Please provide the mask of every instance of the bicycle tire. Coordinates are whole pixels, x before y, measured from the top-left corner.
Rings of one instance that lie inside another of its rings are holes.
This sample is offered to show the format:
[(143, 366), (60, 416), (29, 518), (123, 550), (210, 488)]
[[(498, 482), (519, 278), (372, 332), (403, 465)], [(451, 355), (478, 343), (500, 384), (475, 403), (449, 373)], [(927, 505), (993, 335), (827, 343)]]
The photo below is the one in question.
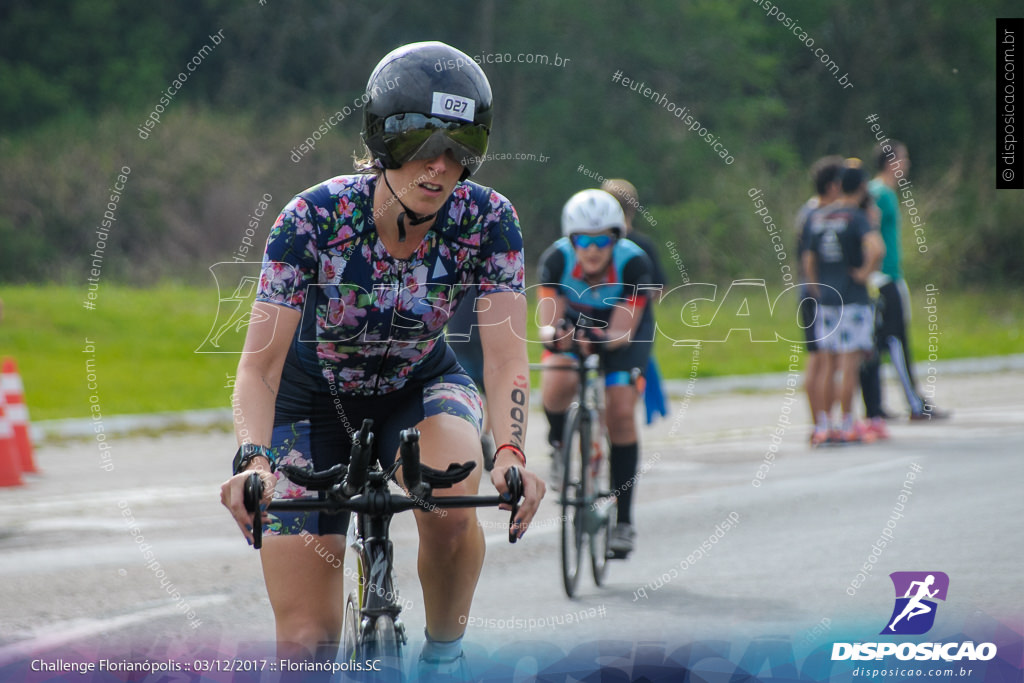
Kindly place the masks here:
[[(599, 530), (590, 537), (591, 566), (595, 584), (600, 587), (604, 585), (607, 574), (609, 558), (613, 554), (609, 547), (612, 531), (615, 524), (616, 513), (615, 500), (610, 497), (596, 499), (595, 503), (599, 508), (606, 507), (603, 512), (606, 516), (602, 522)], [(599, 510), (598, 514), (603, 514)]]
[(592, 449), (588, 449), (586, 468), (587, 487), (586, 530), (589, 536), (589, 547), (592, 573), (596, 586), (602, 586), (606, 577), (611, 532), (610, 515), (614, 515), (614, 499), (607, 494), (610, 490), (610, 462), (611, 444), (603, 421), (598, 411), (592, 409), (590, 423), (591, 444), (596, 444), (602, 454), (600, 458)]
[(565, 437), (560, 455), (563, 463), (561, 501), (561, 544), (563, 585), (568, 597), (574, 597), (578, 586), (583, 554), (584, 528), (584, 509), (588, 495), (585, 463), (590, 446), (589, 426), (583, 419), (578, 406), (573, 404), (567, 415)]
[(344, 609), (342, 637), (342, 650), (341, 655), (342, 661), (357, 661), (362, 659), (360, 631), (361, 619), (357, 593), (354, 589), (348, 595)]
[(377, 678), (378, 680), (397, 681), (401, 680), (401, 646), (393, 617), (389, 615), (379, 615), (374, 622), (372, 631), (367, 637), (366, 660), (380, 660), (382, 672)]

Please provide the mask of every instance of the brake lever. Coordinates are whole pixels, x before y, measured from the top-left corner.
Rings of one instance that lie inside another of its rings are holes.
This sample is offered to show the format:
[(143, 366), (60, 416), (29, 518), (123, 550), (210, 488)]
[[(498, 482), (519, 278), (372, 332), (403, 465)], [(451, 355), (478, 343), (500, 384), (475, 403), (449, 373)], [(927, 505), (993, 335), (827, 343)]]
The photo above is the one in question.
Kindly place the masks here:
[(264, 487), (262, 480), (258, 473), (253, 471), (245, 481), (244, 485), (243, 498), (244, 505), (247, 511), (253, 514), (252, 529), (254, 549), (259, 550), (262, 544), (262, 517), (259, 504), (263, 497)]
[(516, 531), (515, 519), (519, 508), (519, 502), (523, 495), (523, 484), (521, 475), (517, 467), (513, 466), (506, 470), (505, 479), (507, 485), (512, 506), (509, 529), (509, 542), (514, 545), (519, 537)]

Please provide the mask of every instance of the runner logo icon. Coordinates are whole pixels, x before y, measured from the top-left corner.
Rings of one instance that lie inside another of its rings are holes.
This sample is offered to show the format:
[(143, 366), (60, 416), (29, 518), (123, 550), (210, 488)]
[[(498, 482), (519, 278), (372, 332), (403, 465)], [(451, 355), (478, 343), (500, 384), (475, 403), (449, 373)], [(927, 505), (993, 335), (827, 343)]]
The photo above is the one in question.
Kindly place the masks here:
[(894, 608), (886, 627), (879, 634), (920, 635), (930, 630), (934, 623), (937, 606), (936, 600), (945, 601), (949, 585), (949, 577), (944, 572), (894, 572), (889, 575), (894, 585), (896, 598)]

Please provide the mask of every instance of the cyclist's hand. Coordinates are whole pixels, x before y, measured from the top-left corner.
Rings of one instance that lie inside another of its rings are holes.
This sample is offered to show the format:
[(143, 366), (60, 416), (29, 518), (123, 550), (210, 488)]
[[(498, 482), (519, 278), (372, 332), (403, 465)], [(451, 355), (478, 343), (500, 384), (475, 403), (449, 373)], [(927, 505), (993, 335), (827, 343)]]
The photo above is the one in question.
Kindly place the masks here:
[(547, 350), (556, 353), (566, 353), (571, 351), (574, 343), (573, 339), (575, 327), (568, 321), (564, 319), (556, 326), (545, 326), (540, 328), (539, 333), (544, 346)]
[(244, 488), (245, 482), (254, 470), (258, 470), (263, 483), (264, 492), (260, 503), (263, 510), (262, 517), (263, 522), (270, 522), (269, 515), (266, 511), (266, 506), (271, 500), (274, 488), (277, 481), (276, 477), (263, 466), (253, 463), (250, 469), (233, 476), (223, 483), (221, 487), (221, 502), (231, 513), (247, 541), (252, 544), (253, 540), (252, 527), (253, 515), (246, 510), (244, 503)]
[[(519, 469), (523, 485), (523, 497), (515, 520), (517, 532), (520, 538), (524, 535), (529, 524), (532, 520), (546, 491), (546, 485), (540, 477), (526, 469), (514, 454), (506, 452), (499, 452), (496, 456), (491, 475), (492, 482), (500, 494), (508, 494), (508, 488), (505, 481), (505, 473), (512, 465)], [(512, 502), (498, 506), (502, 509), (512, 510)]]
[(600, 349), (609, 343), (607, 329), (598, 327), (577, 327), (576, 336), (580, 351), (583, 357), (599, 352)]

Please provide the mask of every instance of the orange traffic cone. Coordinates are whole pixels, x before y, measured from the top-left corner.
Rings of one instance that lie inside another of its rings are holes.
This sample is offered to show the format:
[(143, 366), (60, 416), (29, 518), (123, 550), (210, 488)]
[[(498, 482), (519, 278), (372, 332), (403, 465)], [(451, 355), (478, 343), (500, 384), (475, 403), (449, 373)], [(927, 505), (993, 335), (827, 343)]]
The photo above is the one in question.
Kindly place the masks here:
[(27, 407), (24, 398), (24, 390), (22, 381), (13, 358), (5, 357), (0, 370), (0, 392), (6, 404), (7, 419), (13, 431), (16, 447), (22, 472), (31, 473), (39, 472), (34, 463), (32, 443), (29, 434), (29, 419)]
[(4, 403), (0, 394), (0, 487), (22, 485), (20, 462), (15, 444), (14, 435), (6, 416)]

